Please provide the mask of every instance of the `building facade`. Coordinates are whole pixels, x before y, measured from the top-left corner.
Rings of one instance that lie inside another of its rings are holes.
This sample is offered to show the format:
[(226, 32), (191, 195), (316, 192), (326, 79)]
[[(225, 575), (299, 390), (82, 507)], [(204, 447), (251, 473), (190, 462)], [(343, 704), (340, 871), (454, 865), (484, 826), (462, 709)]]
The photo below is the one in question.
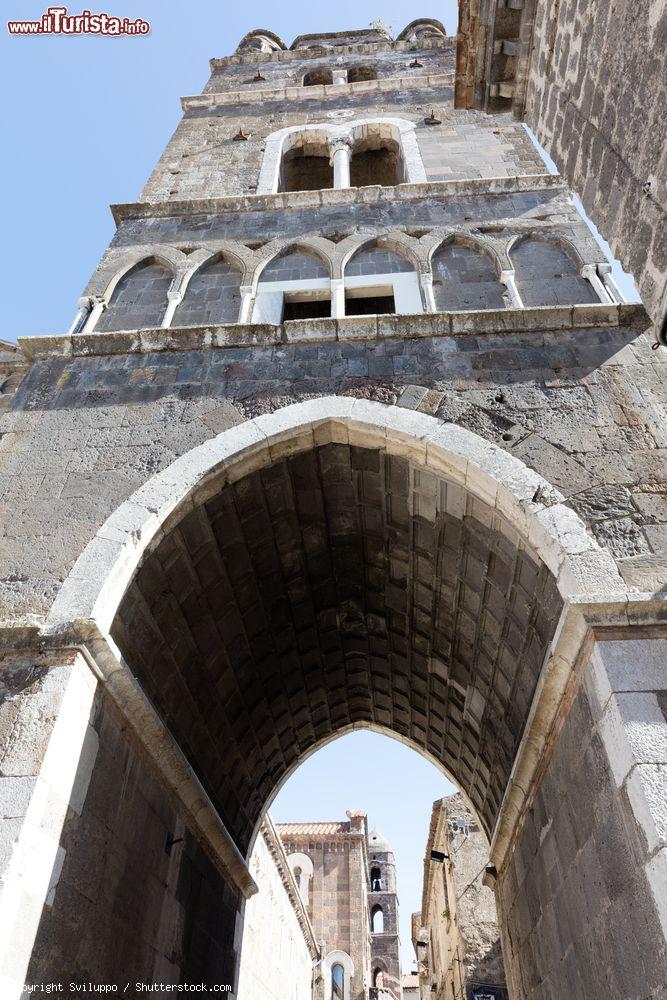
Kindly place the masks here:
[(459, 793), (434, 802), (425, 856), (421, 912), (413, 915), (413, 937), (418, 965), (421, 1000), (478, 1000), (489, 997), (493, 1000), (508, 1000), (499, 930), (493, 891), (483, 882), (488, 862), (489, 844), (475, 817)]
[(321, 956), (305, 906), (271, 817), (267, 813), (253, 850), (249, 866), (259, 891), (245, 904), (244, 925), (239, 967), (238, 1000), (314, 1000), (313, 986), (316, 970)]
[(363, 725), (394, 734), (435, 761), (461, 786), (488, 839), (508, 985), (517, 996), (656, 998), (666, 990), (665, 667), (666, 546), (664, 352), (651, 350), (644, 309), (620, 301), (603, 254), (575, 209), (564, 179), (549, 175), (523, 127), (510, 116), (454, 107), (456, 44), (436, 21), (419, 18), (392, 39), (383, 28), (299, 37), (289, 46), (265, 28), (249, 32), (231, 56), (214, 60), (204, 93), (183, 98), (183, 117), (137, 202), (113, 206), (117, 231), (85, 290), (71, 331), (21, 341), (21, 361), (5, 383), (0, 450), (3, 532), (0, 559), (2, 614), (0, 993), (14, 1000), (27, 982), (202, 982), (237, 989), (245, 905), (258, 889), (247, 863), (267, 806), (282, 781), (308, 754), (337, 735)]

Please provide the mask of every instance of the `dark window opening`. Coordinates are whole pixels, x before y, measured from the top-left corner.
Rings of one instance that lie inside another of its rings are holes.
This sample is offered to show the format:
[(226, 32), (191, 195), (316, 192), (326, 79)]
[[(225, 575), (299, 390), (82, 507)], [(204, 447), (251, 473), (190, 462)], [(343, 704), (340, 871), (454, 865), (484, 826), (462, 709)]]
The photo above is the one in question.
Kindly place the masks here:
[(321, 155), (306, 153), (303, 147), (297, 147), (286, 154), (283, 160), (281, 191), (288, 192), (328, 189), (333, 187), (333, 168), (328, 155)]
[(303, 86), (330, 85), (333, 81), (332, 71), (323, 69), (316, 69), (305, 74), (303, 80)]
[(392, 186), (401, 182), (398, 154), (396, 150), (385, 147), (371, 149), (360, 149), (353, 152), (350, 165), (350, 182), (352, 187), (360, 187), (374, 185)]
[(378, 867), (373, 867), (370, 872), (371, 884), (371, 891), (375, 892), (378, 891), (382, 891), (381, 880), (381, 869)]
[(284, 302), (283, 317), (283, 322), (293, 320), (328, 317), (331, 317), (331, 303), (329, 299), (290, 299), (286, 298)]
[(380, 314), (391, 314), (395, 313), (395, 302), (393, 294), (389, 295), (367, 296), (363, 297), (353, 296), (355, 297), (346, 296), (345, 305), (345, 312), (346, 316), (357, 315)]
[(377, 72), (373, 67), (367, 66), (351, 67), (347, 73), (347, 82), (351, 83), (374, 80), (377, 80)]
[(332, 968), (332, 997), (336, 1000), (345, 1000), (344, 977), (344, 971), (342, 965), (336, 963)]

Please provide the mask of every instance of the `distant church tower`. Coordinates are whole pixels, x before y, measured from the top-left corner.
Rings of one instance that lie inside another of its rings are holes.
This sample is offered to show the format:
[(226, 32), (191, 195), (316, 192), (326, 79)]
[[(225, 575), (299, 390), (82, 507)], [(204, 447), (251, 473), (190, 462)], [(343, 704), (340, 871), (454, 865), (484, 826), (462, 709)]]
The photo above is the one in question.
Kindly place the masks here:
[[(369, 905), (371, 920), (371, 986), (389, 991), (399, 1000), (401, 996), (400, 944), (398, 926), (398, 899), (396, 887), (396, 872), (395, 859), (391, 847), (375, 827), (368, 836), (369, 874)], [(378, 990), (378, 998), (382, 995)]]

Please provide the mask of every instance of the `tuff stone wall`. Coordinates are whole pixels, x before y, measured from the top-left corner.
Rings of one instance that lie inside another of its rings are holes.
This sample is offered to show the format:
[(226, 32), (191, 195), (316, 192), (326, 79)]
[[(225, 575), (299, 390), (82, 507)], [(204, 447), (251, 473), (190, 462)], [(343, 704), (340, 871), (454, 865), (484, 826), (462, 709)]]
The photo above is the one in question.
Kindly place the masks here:
[[(4, 538), (0, 560), (5, 615), (40, 616), (46, 612), (65, 575), (106, 517), (152, 474), (189, 449), (248, 417), (300, 399), (332, 392), (396, 402), (407, 387), (422, 386), (418, 408), (461, 424), (517, 455), (571, 498), (569, 502), (584, 518), (597, 538), (613, 552), (630, 586), (657, 586), (662, 580), (667, 510), (662, 482), (665, 454), (661, 358), (635, 329), (589, 329), (525, 333), (407, 338), (197, 349), (49, 359), (35, 362), (14, 398), (13, 410), (4, 416), (0, 458), (5, 508)], [(387, 328), (404, 329), (401, 318), (387, 317)]]
[[(246, 195), (256, 191), (267, 136), (283, 128), (326, 122), (336, 124), (336, 119), (329, 119), (320, 99), (274, 102), (267, 106), (256, 103), (195, 108), (186, 112), (141, 194), (141, 202), (156, 202)], [(429, 103), (436, 107), (443, 124), (433, 127), (423, 123), (431, 108), (424, 103), (416, 108), (414, 95), (409, 92), (389, 92), (383, 96), (382, 111), (378, 110), (377, 96), (372, 94), (340, 95), (330, 110), (350, 117), (401, 118), (416, 123), (415, 133), (429, 181), (448, 180), (547, 173), (544, 164), (523, 128), (508, 116), (501, 120), (490, 119), (478, 112), (450, 112), (452, 90), (448, 87), (434, 87), (429, 93)], [(241, 126), (250, 137), (246, 142), (234, 142), (233, 137)]]
[(664, 71), (664, 54), (667, 43), (667, 13), (661, 0), (648, 0), (639, 8), (630, 0), (609, 4), (590, 3), (586, 0), (563, 0), (557, 5), (541, 0), (536, 7), (531, 62), (527, 84), (525, 118), (583, 203), (585, 209), (610, 244), (614, 254), (636, 278), (647, 309), (658, 322), (666, 307), (665, 286), (667, 275), (667, 174), (665, 165), (667, 84)]
[(665, 641), (603, 642), (592, 656), (564, 723), (551, 761), (497, 891), (506, 966), (512, 995), (524, 997), (606, 996), (618, 1000), (663, 996), (667, 975), (664, 930), (667, 920), (664, 891), (666, 866), (664, 773), (667, 756), (667, 722), (664, 715)]
[[(18, 869), (24, 898), (17, 921), (2, 909), (8, 952), (0, 966), (4, 993), (10, 995), (10, 981), (22, 980), (20, 966), (28, 922), (34, 919), (35, 941), (25, 981), (31, 985), (51, 982), (106, 983), (123, 989), (128, 981), (197, 982), (234, 984), (236, 956), (231, 949), (238, 901), (189, 832), (181, 814), (130, 739), (125, 725), (101, 690), (90, 697), (90, 718), (76, 714), (60, 735), (53, 735), (74, 684), (96, 685), (91, 670), (79, 657), (55, 665), (26, 657), (3, 660), (0, 723), (3, 739), (0, 763), (0, 791), (5, 828), (17, 836), (20, 829), (28, 845), (37, 836), (40, 850), (24, 858), (10, 836), (3, 839), (3, 877), (11, 899), (13, 871)], [(37, 882), (48, 857), (47, 838), (53, 838), (54, 858), (46, 903), (42, 910)], [(54, 787), (45, 799), (44, 788), (66, 778), (72, 765), (72, 788)], [(167, 852), (167, 837), (183, 838)], [(105, 928), (105, 934), (89, 934), (92, 927)], [(43, 816), (38, 813), (39, 801), (46, 804)], [(29, 832), (36, 823), (40, 834)], [(62, 828), (56, 820), (62, 811)]]

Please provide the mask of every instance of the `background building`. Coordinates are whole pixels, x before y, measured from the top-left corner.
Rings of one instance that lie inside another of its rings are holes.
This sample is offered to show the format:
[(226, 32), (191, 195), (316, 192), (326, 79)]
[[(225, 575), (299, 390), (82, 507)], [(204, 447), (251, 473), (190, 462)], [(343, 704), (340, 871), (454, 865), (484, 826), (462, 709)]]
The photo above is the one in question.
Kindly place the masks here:
[(424, 863), (424, 877), (421, 913), (413, 915), (413, 937), (417, 956), (422, 1000), (506, 1000), (507, 994), (500, 938), (493, 892), (483, 883), (489, 855), (488, 842), (476, 819), (459, 793), (434, 802)]
[(264, 820), (250, 860), (250, 868), (259, 890), (246, 904), (238, 986), (238, 1000), (312, 1000), (314, 979), (321, 954), (305, 906), (284, 852), (283, 846), (268, 813)]

